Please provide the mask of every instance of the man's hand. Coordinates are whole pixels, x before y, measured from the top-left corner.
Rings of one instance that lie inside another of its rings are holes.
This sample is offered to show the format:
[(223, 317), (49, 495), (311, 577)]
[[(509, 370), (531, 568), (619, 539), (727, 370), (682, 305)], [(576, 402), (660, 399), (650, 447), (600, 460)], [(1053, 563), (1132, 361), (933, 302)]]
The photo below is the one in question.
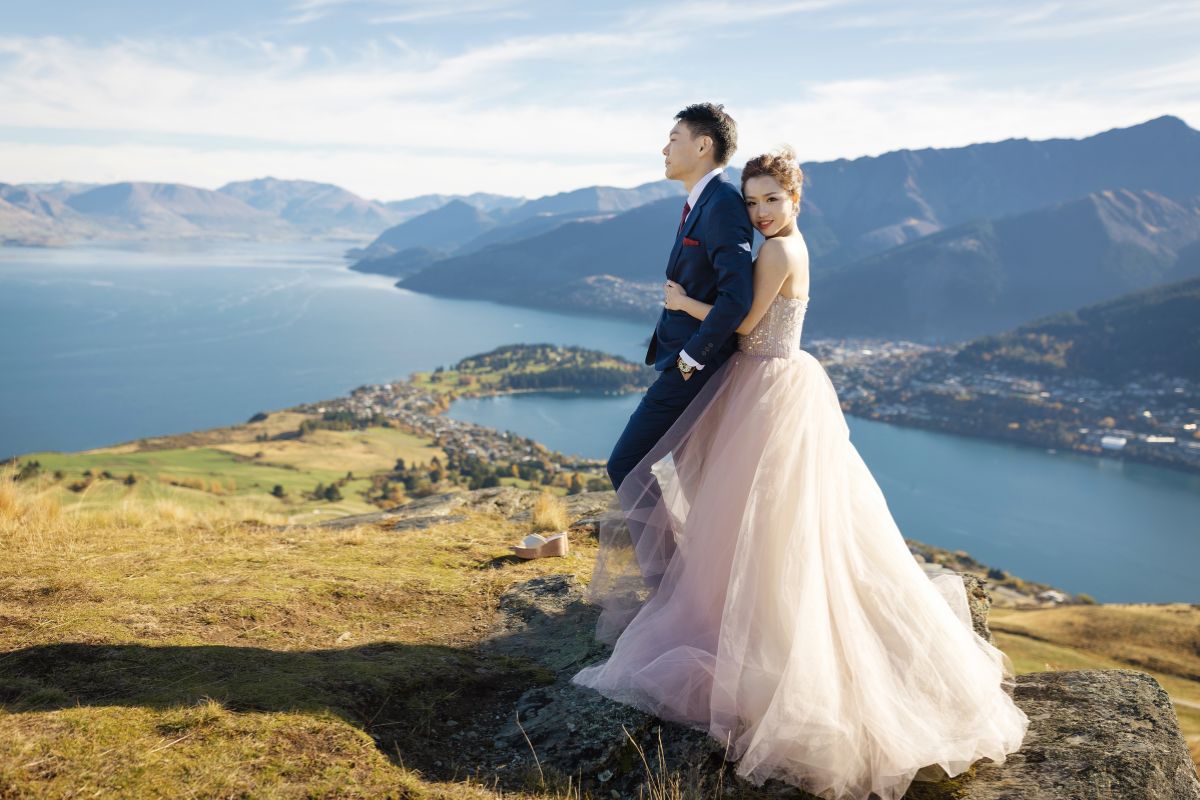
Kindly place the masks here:
[(682, 286), (676, 282), (667, 279), (664, 287), (665, 293), (664, 306), (670, 310), (682, 310), (683, 305), (683, 301), (687, 299), (688, 295)]
[(681, 373), (683, 380), (690, 380), (695, 373), (695, 371), (690, 371), (685, 373)]

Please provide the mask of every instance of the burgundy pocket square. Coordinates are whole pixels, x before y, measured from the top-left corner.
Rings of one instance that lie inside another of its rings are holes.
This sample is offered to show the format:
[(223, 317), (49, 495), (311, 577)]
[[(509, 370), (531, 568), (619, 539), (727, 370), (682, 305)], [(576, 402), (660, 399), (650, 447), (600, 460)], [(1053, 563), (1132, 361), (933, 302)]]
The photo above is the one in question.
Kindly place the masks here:
[(699, 246), (701, 243), (697, 240), (688, 237), (684, 237), (683, 242), (684, 246)]

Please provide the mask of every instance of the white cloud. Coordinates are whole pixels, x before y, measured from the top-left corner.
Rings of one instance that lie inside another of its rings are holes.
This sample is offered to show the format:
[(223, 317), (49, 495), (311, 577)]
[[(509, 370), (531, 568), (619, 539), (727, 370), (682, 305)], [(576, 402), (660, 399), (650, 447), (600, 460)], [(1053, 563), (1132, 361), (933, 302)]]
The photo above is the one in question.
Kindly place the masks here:
[(1200, 5), (1190, 0), (1174, 0), (1139, 6), (1132, 5), (1124, 0), (1091, 0), (1087, 3), (1026, 3), (1016, 2), (987, 5), (976, 5), (938, 0), (932, 3), (845, 15), (830, 22), (833, 28), (859, 28), (890, 29), (894, 32), (883, 42), (940, 43), (1030, 42), (1064, 40), (1080, 40), (1113, 34), (1126, 35), (1138, 30), (1155, 30), (1177, 33), (1200, 19)]
[(457, 0), (451, 3), (444, 0), (431, 0), (427, 2), (411, 2), (388, 4), (399, 6), (397, 10), (372, 14), (368, 20), (373, 24), (392, 24), (426, 22), (452, 17), (470, 16), (473, 20), (518, 19), (527, 16), (526, 12), (514, 8), (515, 2), (500, 0)]
[(730, 2), (726, 0), (702, 0), (698, 2), (674, 3), (657, 7), (648, 7), (626, 14), (622, 28), (634, 31), (652, 31), (659, 34), (745, 26), (779, 18), (846, 7), (855, 4), (857, 0), (782, 0)]
[(1067, 83), (1030, 87), (989, 89), (976, 87), (951, 74), (927, 73), (888, 79), (837, 81), (807, 86), (794, 100), (745, 108), (739, 115), (739, 131), (746, 131), (737, 157), (742, 160), (786, 141), (793, 145), (804, 162), (882, 153), (901, 148), (954, 147), (1009, 138), (1080, 138), (1112, 128), (1137, 124), (1165, 113), (1174, 113), (1194, 125), (1200, 120), (1200, 97), (1172, 105), (1146, 98), (1120, 84), (1097, 87)]
[(1168, 64), (1147, 67), (1122, 74), (1117, 80), (1117, 86), (1128, 91), (1141, 93), (1152, 92), (1166, 100), (1171, 97), (1180, 96), (1194, 100), (1200, 99), (1200, 56)]
[[(768, 58), (763, 72), (753, 59), (732, 75), (684, 69), (697, 35), (726, 19), (769, 25), (785, 16), (839, 9), (821, 25), (847, 25), (844, 8), (861, 5), (848, 0), (765, 3), (710, 1), (613, 15), (613, 27), (499, 35), (446, 54), (419, 39), (384, 30), (351, 57), (324, 44), (286, 44), (236, 35), (173, 39), (122, 39), (94, 44), (58, 37), (0, 37), (0, 103), (7, 142), (0, 146), (0, 181), (171, 179), (208, 187), (268, 173), (334, 182), (370, 196), (390, 198), (426, 192), (481, 190), (533, 195), (595, 183), (626, 185), (660, 177), (660, 146), (676, 109), (700, 96), (724, 100), (742, 128), (739, 159), (789, 140), (806, 161), (874, 154), (902, 147), (954, 146), (1013, 137), (1083, 136), (1172, 112), (1193, 124), (1200, 120), (1200, 62), (1193, 56), (1171, 65), (1149, 61), (1139, 69), (1050, 73), (1045, 81), (1015, 85), (976, 74), (900, 65), (881, 76), (832, 68), (827, 74), (868, 74), (859, 78), (805, 79), (812, 69), (782, 69)], [(1002, 9), (948, 4), (958, 22), (1032, 29), (1050, 25), (1066, 11), (1053, 2)], [(374, 13), (425, 13), (434, 0), (365, 3), (354, 0), (303, 0), (291, 12), (323, 14), (347, 5)], [(908, 11), (892, 10), (886, 25), (902, 25)], [(1118, 6), (1103, 0), (1109, 19), (1122, 18)], [(508, 3), (497, 0), (487, 6), (499, 13)]]
[[(239, 137), (279, 146), (396, 146), (483, 154), (500, 150), (524, 156), (573, 154), (586, 147), (588, 134), (621, 152), (630, 153), (628, 137), (607, 131), (612, 121), (599, 109), (546, 106), (527, 101), (514, 106), (481, 104), (479, 95), (496, 93), (506, 65), (521, 59), (552, 58), (579, 48), (607, 48), (610, 58), (620, 58), (620, 47), (634, 47), (600, 35), (522, 38), (447, 59), (429, 68), (402, 68), (365, 61), (321, 70), (301, 70), (308, 53), (299, 47), (261, 51), (253, 68), (229, 66), (210, 46), (187, 43), (170, 52), (149, 51), (133, 43), (95, 48), (81, 47), (59, 39), (0, 40), (0, 53), (11, 53), (20, 60), (0, 81), (0, 107), (5, 108), (5, 123), (14, 126)], [(490, 76), (485, 88), (474, 88)]]
[(444, 0), (300, 0), (291, 6), (291, 16), (285, 19), (285, 24), (300, 25), (321, 20), (338, 8), (356, 7), (366, 12), (368, 21), (374, 24), (385, 24), (425, 22), (466, 15), (476, 18), (512, 18), (524, 16), (524, 12), (517, 10), (518, 0), (458, 0), (451, 2)]

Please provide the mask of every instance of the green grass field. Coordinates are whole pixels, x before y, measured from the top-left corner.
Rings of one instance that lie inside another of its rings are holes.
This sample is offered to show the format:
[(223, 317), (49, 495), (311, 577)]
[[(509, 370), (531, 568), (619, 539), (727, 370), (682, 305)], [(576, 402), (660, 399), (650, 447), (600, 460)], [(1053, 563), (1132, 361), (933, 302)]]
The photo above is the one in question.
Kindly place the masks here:
[[(376, 509), (360, 495), (370, 484), (369, 475), (390, 470), (399, 458), (410, 464), (430, 462), (435, 456), (444, 462), (447, 456), (430, 442), (394, 428), (377, 427), (350, 431), (314, 430), (300, 438), (259, 441), (255, 438), (296, 429), (305, 414), (277, 413), (266, 421), (181, 435), (144, 440), (80, 452), (38, 452), (21, 455), (17, 462), (37, 461), (46, 473), (62, 472), (64, 476), (53, 495), (64, 508), (103, 509), (122, 503), (169, 502), (196, 511), (227, 505), (231, 500), (254, 507), (259, 513), (285, 514), (294, 519), (355, 514)], [(350, 472), (355, 477), (341, 487), (342, 501), (307, 500), (302, 493), (343, 478)], [(67, 488), (85, 480), (84, 472), (90, 470), (95, 477), (108, 470), (113, 479), (95, 479), (81, 492)], [(276, 485), (282, 486), (287, 496), (281, 499), (270, 494)], [(123, 482), (129, 473), (137, 480), (130, 486)]]

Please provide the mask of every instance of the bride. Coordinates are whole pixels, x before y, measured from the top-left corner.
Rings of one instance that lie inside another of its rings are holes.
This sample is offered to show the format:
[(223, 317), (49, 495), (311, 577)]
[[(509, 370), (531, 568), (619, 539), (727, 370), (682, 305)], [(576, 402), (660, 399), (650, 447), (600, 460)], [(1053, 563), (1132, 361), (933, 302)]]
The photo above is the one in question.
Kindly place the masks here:
[[(604, 521), (588, 599), (602, 607), (595, 636), (614, 645), (608, 659), (580, 670), (571, 681), (660, 717), (705, 731), (724, 745), (739, 775), (757, 786), (773, 777), (830, 800), (899, 800), (912, 782), (958, 775), (983, 756), (1000, 763), (1020, 746), (1030, 721), (1011, 698), (1015, 677), (1010, 659), (974, 631), (961, 578), (944, 574), (931, 579), (912, 557), (877, 484), (853, 444), (834, 386), (819, 362), (799, 344), (808, 299), (808, 251), (797, 224), (803, 175), (791, 148), (753, 158), (742, 173), (742, 192), (751, 220), (766, 239), (755, 262), (753, 305), (738, 329), (738, 349), (617, 489), (621, 512)], [(679, 284), (667, 281), (666, 306), (702, 319), (711, 307), (687, 296)]]

